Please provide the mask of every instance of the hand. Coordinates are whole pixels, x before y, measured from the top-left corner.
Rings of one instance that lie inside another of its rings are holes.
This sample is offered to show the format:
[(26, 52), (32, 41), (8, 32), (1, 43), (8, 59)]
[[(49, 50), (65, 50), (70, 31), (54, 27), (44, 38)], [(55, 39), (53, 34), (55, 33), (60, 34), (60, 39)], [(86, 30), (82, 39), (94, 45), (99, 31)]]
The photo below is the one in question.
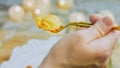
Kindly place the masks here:
[(114, 47), (120, 36), (120, 32), (113, 30), (112, 29), (113, 25), (114, 25), (113, 21), (110, 16), (103, 17), (99, 15), (95, 14), (94, 14), (90, 16), (90, 20), (94, 25), (89, 28), (81, 30), (76, 31), (76, 32), (65, 37), (57, 43), (55, 45), (51, 50), (44, 60), (40, 66), (40, 68), (106, 68), (108, 64), (112, 51), (112, 50)]

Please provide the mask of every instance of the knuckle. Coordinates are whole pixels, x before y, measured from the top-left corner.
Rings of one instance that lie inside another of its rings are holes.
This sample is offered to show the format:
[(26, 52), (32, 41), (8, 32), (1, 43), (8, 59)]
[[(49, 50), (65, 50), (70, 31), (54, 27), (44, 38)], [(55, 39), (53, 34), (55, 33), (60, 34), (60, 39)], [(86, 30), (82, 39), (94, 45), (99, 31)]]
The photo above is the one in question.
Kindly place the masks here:
[(92, 25), (92, 29), (95, 33), (96, 31), (96, 33), (99, 37), (103, 36), (108, 32), (110, 32), (108, 31), (112, 28), (110, 27), (108, 27), (104, 25), (102, 20), (99, 20), (96, 24), (95, 23), (93, 27)]
[(93, 26), (92, 30), (96, 33), (98, 37), (100, 37), (104, 35), (106, 33), (100, 28), (102, 27), (99, 27), (96, 23), (95, 26)]
[(72, 41), (76, 44), (84, 42), (81, 40), (83, 40), (83, 36), (79, 33), (78, 34), (77, 32), (73, 34), (73, 36)]
[(110, 54), (110, 52), (108, 51), (100, 51), (102, 52), (97, 52), (96, 55), (97, 60), (99, 60), (99, 62), (103, 62), (109, 58)]

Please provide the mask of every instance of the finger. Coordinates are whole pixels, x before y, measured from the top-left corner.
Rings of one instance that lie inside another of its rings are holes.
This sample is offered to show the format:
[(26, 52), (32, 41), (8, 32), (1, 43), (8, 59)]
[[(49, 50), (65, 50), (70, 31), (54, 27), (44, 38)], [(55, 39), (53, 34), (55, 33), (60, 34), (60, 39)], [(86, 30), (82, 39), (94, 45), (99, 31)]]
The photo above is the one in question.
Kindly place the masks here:
[[(98, 22), (94, 24), (94, 25), (87, 29), (78, 31), (81, 36), (83, 37), (83, 42), (84, 40), (87, 44), (88, 43), (101, 37), (105, 35), (110, 31), (111, 31), (111, 30), (113, 26), (113, 22), (111, 18), (112, 17), (107, 16), (105, 17), (104, 18), (99, 20), (100, 21), (96, 21)], [(87, 38), (87, 39), (86, 40), (86, 38)]]
[(114, 47), (120, 36), (120, 32), (116, 31), (112, 30), (114, 31), (112, 31), (108, 34), (105, 36), (94, 41), (89, 44), (89, 47), (94, 51), (100, 51), (98, 52), (102, 51), (104, 54), (104, 51), (112, 51), (112, 50)]
[(114, 30), (110, 32), (110, 33), (103, 37), (98, 40), (99, 44), (100, 44), (104, 47), (111, 49), (113, 49), (116, 43), (120, 37), (120, 31), (116, 31)]
[[(98, 14), (93, 14), (91, 15), (90, 15), (89, 19), (92, 24), (96, 23), (97, 21), (103, 18), (103, 16)], [(87, 29), (83, 27), (84, 28), (78, 28), (77, 30)]]
[(103, 16), (98, 14), (93, 14), (91, 15), (90, 15), (89, 19), (92, 24), (96, 23), (97, 21), (103, 18)]
[[(97, 61), (98, 59), (100, 63), (101, 63), (105, 62), (108, 58), (109, 59), (112, 52), (112, 50), (120, 37), (120, 32), (116, 31), (112, 30), (114, 31), (112, 31), (105, 36), (90, 43), (89, 46), (88, 46), (91, 51), (95, 53)], [(106, 62), (106, 63), (107, 63), (108, 62)]]

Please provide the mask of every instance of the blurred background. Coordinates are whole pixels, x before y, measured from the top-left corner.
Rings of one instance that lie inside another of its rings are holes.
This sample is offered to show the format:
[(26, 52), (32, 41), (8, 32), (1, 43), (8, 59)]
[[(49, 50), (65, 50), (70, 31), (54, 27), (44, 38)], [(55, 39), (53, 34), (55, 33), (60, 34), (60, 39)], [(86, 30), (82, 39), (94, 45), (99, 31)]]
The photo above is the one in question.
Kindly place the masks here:
[(120, 14), (120, 12), (119, 14), (120, 8), (118, 7), (120, 3), (120, 1), (118, 0), (66, 0), (65, 4), (64, 1), (65, 0), (61, 0), (61, 3), (60, 0), (47, 0), (43, 1), (43, 3), (42, 4), (42, 0), (25, 0), (27, 1), (23, 0), (24, 1), (20, 0), (0, 0), (0, 29), (3, 30), (25, 30), (30, 31), (34, 30), (36, 31), (38, 30), (35, 24), (35, 17), (38, 16), (43, 16), (48, 14), (51, 13), (58, 15), (62, 20), (64, 24), (67, 24), (70, 20), (70, 15), (74, 14), (73, 15), (73, 16), (77, 13), (81, 15), (82, 13), (82, 18), (84, 15), (85, 21), (89, 21), (88, 18), (89, 15), (95, 13), (99, 13), (105, 15), (109, 14), (113, 16), (114, 17), (117, 24), (119, 24), (120, 20), (119, 18)]
[[(119, 9), (120, 4), (120, 0), (0, 0), (0, 63), (1, 63), (6, 60), (8, 60), (11, 55), (13, 49), (17, 46), (21, 46), (31, 39), (47, 39), (51, 36), (55, 36), (51, 34), (38, 28), (35, 21), (36, 17), (44, 17), (45, 15), (52, 14), (58, 15), (61, 19), (64, 25), (68, 24), (70, 22), (76, 22), (85, 21), (89, 22), (89, 15), (93, 14), (94, 13), (100, 14), (104, 16), (109, 15), (115, 20), (116, 24), (120, 25), (120, 7)], [(63, 36), (69, 33), (75, 32), (74, 31), (74, 29), (69, 29), (71, 28), (64, 30), (57, 34), (59, 36)], [(120, 65), (117, 62), (115, 63), (112, 64)], [(118, 53), (114, 53), (117, 55), (120, 51), (116, 52)], [(118, 68), (120, 67), (115, 67)], [(116, 61), (118, 61), (117, 59)]]

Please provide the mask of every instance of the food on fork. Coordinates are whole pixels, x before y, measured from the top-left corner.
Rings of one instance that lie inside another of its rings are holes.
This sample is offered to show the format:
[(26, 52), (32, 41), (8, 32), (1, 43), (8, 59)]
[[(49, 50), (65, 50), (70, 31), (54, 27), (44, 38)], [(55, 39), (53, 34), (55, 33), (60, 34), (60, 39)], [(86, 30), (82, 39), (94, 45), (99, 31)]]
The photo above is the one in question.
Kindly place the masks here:
[[(58, 16), (53, 15), (49, 14), (51, 15), (48, 15), (44, 17), (40, 18), (42, 17), (38, 17), (36, 18), (36, 22), (38, 26), (38, 27), (44, 30), (49, 32), (54, 33), (54, 34), (59, 32), (67, 27), (71, 26), (75, 26), (73, 28), (77, 27), (80, 28), (87, 28), (93, 25), (93, 24), (85, 22), (72, 22), (64, 26), (62, 26), (62, 22)], [(114, 26), (113, 29), (118, 30), (120, 30), (120, 26)]]
[(38, 27), (42, 29), (50, 32), (55, 33), (60, 30), (61, 30), (62, 26), (62, 22), (59, 17), (51, 14), (50, 14), (46, 16), (41, 18), (42, 17), (38, 17), (36, 18), (36, 22), (38, 26)]

